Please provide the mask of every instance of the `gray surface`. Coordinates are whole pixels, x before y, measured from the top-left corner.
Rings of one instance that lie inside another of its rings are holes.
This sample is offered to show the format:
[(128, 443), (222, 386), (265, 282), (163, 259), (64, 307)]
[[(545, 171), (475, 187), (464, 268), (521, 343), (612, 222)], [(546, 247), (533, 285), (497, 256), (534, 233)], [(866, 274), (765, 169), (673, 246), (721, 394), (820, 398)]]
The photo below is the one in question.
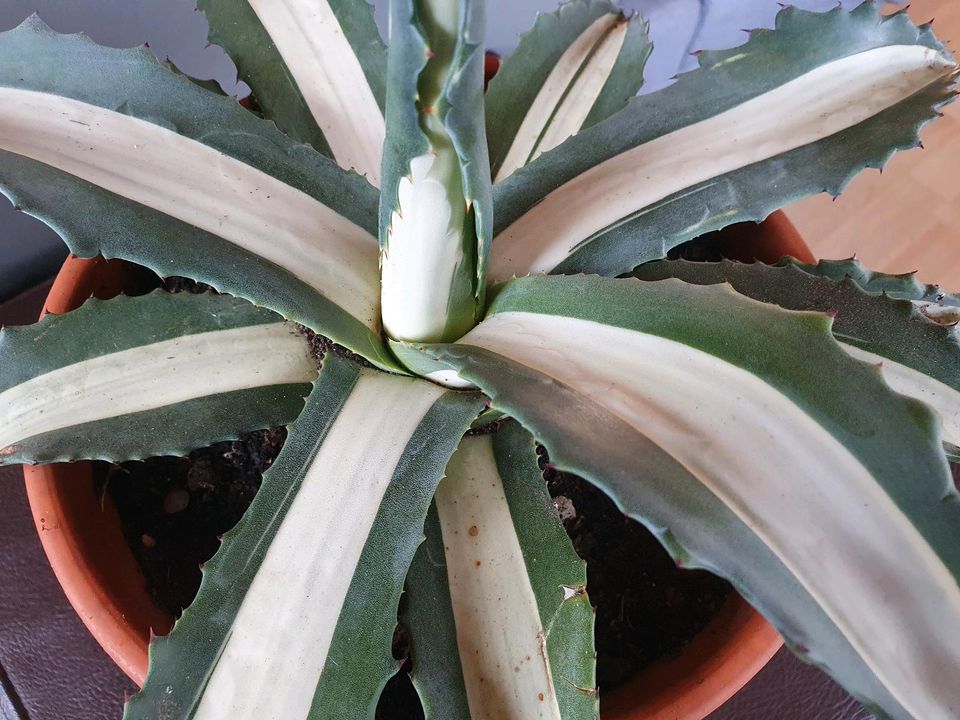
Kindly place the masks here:
[[(59, 32), (85, 32), (99, 43), (117, 47), (128, 47), (147, 43), (160, 58), (169, 58), (185, 72), (201, 79), (215, 78), (229, 94), (245, 94), (247, 86), (237, 83), (235, 68), (219, 47), (206, 45), (207, 24), (204, 15), (196, 11), (194, 0), (0, 0), (0, 30), (14, 27), (34, 11)], [(648, 66), (645, 92), (665, 86), (675, 74), (696, 65), (691, 50), (734, 46), (746, 39), (742, 29), (771, 25), (779, 6), (774, 0), (623, 0), (623, 8), (639, 11), (650, 20), (655, 49)], [(7, 201), (0, 196), (0, 300), (9, 298), (55, 272), (65, 253), (54, 233), (37, 221), (15, 213)], [(490, 0), (488, 15), (488, 41), (491, 48), (505, 54), (513, 48), (520, 33), (529, 28), (537, 12), (554, 10), (557, 0)], [(829, 9), (837, 4), (836, 0), (798, 0), (793, 4), (811, 9)], [(374, 2), (382, 33), (386, 27), (387, 0)], [(843, 0), (844, 5), (853, 6), (858, 0)]]
[[(20, 466), (0, 467), (0, 632), (0, 720), (116, 720), (121, 717), (124, 695), (136, 689), (97, 644), (67, 601), (44, 555), (28, 504)], [(49, 282), (35, 287), (10, 302), (0, 304), (0, 324), (25, 324), (35, 321), (49, 288)]]

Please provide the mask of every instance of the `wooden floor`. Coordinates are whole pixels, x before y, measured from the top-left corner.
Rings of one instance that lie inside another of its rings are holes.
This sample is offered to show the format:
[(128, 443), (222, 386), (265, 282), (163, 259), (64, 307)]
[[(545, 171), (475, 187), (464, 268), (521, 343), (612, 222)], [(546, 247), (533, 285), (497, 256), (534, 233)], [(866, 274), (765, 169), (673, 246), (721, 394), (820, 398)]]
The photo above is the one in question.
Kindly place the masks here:
[[(787, 212), (818, 258), (841, 258), (857, 254), (871, 269), (892, 272), (918, 271), (919, 279), (940, 284), (947, 290), (960, 290), (960, 105), (959, 101), (945, 109), (945, 117), (927, 126), (921, 135), (925, 148), (904, 152), (895, 156), (882, 173), (869, 169), (858, 177), (836, 201), (825, 195), (807, 199), (787, 208)], [(915, 22), (926, 22), (934, 18), (933, 28), (941, 40), (947, 40), (954, 52), (960, 52), (960, 0), (913, 0), (908, 12)]]

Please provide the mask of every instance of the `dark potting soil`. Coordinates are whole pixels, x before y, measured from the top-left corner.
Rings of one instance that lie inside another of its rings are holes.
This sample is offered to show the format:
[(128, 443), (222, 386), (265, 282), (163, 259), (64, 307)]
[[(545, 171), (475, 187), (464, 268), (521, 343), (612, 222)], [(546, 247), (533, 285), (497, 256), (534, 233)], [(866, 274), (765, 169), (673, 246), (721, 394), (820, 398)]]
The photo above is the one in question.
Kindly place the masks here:
[[(726, 583), (705, 572), (678, 569), (654, 537), (639, 524), (624, 516), (604, 494), (585, 481), (547, 467), (545, 473), (549, 489), (577, 552), (587, 560), (589, 597), (597, 609), (596, 638), (600, 690), (611, 690), (657, 659), (677, 653), (715, 616), (732, 591)], [(126, 538), (146, 578), (148, 590), (159, 606), (175, 617), (193, 600), (201, 579), (200, 567), (219, 547), (219, 538), (237, 522), (259, 488), (262, 472), (272, 464), (286, 437), (283, 428), (249, 433), (236, 442), (219, 443), (183, 458), (156, 458), (117, 465), (98, 464), (99, 491), (108, 494), (120, 514)], [(416, 693), (403, 670), (389, 682), (381, 700), (378, 720), (421, 720), (423, 716)], [(409, 671), (404, 636), (399, 632), (394, 644), (395, 657)]]
[(219, 538), (237, 523), (259, 488), (262, 474), (272, 463), (287, 437), (285, 428), (247, 433), (238, 441), (220, 443), (194, 452), (185, 458), (162, 457), (119, 464), (96, 463), (95, 474), (99, 492), (108, 494), (117, 509), (127, 541), (145, 577), (147, 589), (158, 606), (175, 618), (193, 601), (201, 580), (201, 565), (212, 557), (220, 545)]
[(549, 491), (578, 554), (587, 561), (588, 595), (596, 609), (595, 628), (598, 684), (602, 692), (617, 687), (658, 659), (675, 655), (717, 615), (733, 590), (728, 583), (706, 572), (679, 568), (653, 535), (637, 522), (624, 515), (602, 491), (576, 476), (546, 467), (545, 473)]

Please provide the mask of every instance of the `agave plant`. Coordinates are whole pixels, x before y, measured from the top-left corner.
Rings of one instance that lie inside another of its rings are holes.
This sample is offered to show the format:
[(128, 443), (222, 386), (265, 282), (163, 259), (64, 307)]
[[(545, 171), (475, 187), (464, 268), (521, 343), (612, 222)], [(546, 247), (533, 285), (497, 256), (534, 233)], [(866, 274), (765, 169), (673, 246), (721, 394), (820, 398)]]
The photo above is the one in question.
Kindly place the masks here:
[[(548, 497), (537, 461), (538, 442), (556, 467), (588, 479), (654, 532), (679, 563), (723, 575), (778, 628), (796, 654), (824, 669), (883, 718), (941, 720), (960, 716), (960, 507), (946, 461), (960, 443), (960, 353), (953, 327), (960, 302), (909, 277), (876, 276), (855, 263), (773, 266), (664, 260), (668, 250), (706, 232), (765, 216), (792, 200), (824, 190), (836, 195), (856, 173), (918, 143), (918, 130), (953, 98), (957, 64), (927, 26), (914, 26), (904, 12), (884, 17), (873, 4), (818, 14), (788, 8), (740, 48), (700, 54), (699, 67), (662, 91), (635, 99), (649, 48), (645, 25), (605, 0), (574, 0), (538, 20), (484, 94), (482, 0), (393, 0), (388, 51), (363, 0), (203, 0), (214, 40), (229, 50), (257, 100), (255, 112), (159, 63), (144, 49), (115, 50), (51, 31), (36, 19), (0, 36), (0, 183), (19, 208), (53, 226), (76, 255), (124, 258), (166, 276), (188, 276), (220, 291), (201, 295), (164, 293), (99, 302), (0, 334), (0, 460), (30, 463), (175, 455), (258, 428), (290, 424), (288, 440), (249, 510), (205, 568), (200, 592), (169, 635), (152, 641), (147, 684), (126, 706), (126, 718), (372, 718), (381, 689), (397, 667), (390, 650), (402, 591), (414, 662), (412, 676), (428, 718), (596, 718), (593, 622), (583, 571)], [(338, 343), (318, 369), (299, 324)]]

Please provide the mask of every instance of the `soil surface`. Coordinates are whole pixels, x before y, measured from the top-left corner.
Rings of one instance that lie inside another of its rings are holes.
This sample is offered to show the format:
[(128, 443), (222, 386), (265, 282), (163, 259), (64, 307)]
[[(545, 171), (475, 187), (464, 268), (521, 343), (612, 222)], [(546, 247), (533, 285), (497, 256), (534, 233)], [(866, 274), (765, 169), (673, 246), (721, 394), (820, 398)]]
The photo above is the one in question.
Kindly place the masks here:
[[(624, 516), (602, 492), (575, 476), (558, 472), (547, 467), (545, 474), (549, 489), (576, 550), (588, 563), (588, 591), (596, 609), (596, 643), (598, 654), (598, 678), (601, 691), (614, 689), (656, 659), (675, 654), (710, 621), (732, 591), (726, 583), (704, 572), (678, 569), (653, 536), (640, 525)], [(201, 579), (200, 567), (219, 547), (219, 538), (237, 522), (259, 488), (262, 472), (272, 464), (286, 437), (283, 428), (249, 433), (236, 442), (220, 443), (182, 458), (158, 458), (116, 465), (98, 463), (98, 491), (109, 496), (119, 511), (126, 538), (146, 578), (150, 593), (159, 606), (175, 617), (193, 600)], [(423, 716), (416, 694), (404, 671), (410, 669), (403, 633), (397, 633), (393, 652), (404, 668), (384, 689), (377, 720), (421, 720)]]
[(589, 596), (596, 609), (595, 632), (598, 684), (602, 692), (617, 687), (654, 661), (677, 653), (718, 613), (733, 590), (728, 583), (704, 571), (680, 569), (652, 534), (637, 522), (624, 515), (602, 491), (576, 476), (546, 469), (548, 488), (576, 550), (587, 562)]
[(286, 437), (286, 430), (282, 428), (245, 434), (239, 441), (222, 443), (194, 452), (184, 458), (164, 457), (113, 465), (97, 462), (95, 475), (99, 491), (108, 495), (117, 508), (127, 541), (145, 577), (149, 592), (159, 607), (175, 618), (192, 602), (200, 583), (202, 566), (218, 549), (220, 537), (236, 524), (259, 488), (262, 474), (273, 462)]

